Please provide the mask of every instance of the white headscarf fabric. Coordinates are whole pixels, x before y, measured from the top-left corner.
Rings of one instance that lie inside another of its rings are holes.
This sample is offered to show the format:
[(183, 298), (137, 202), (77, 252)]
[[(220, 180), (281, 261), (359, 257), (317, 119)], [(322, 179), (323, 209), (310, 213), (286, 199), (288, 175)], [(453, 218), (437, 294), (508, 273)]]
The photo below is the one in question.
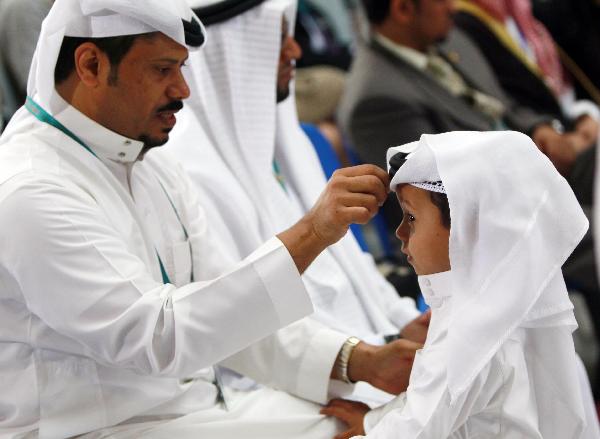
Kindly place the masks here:
[[(447, 371), (448, 389), (453, 400), (468, 388), (477, 375), (495, 354), (511, 332), (517, 328), (570, 327), (573, 331), (577, 326), (561, 272), (561, 266), (585, 234), (588, 222), (567, 182), (558, 173), (552, 164), (525, 135), (513, 132), (454, 132), (437, 135), (424, 135), (410, 147), (412, 152), (394, 176), (391, 186), (430, 179), (430, 170), (436, 168), (447, 192), (451, 218), (449, 254), (452, 278), (453, 313), (448, 330), (448, 346)], [(582, 418), (581, 398), (577, 388), (566, 376), (575, 376), (575, 355), (570, 337), (563, 339), (545, 337), (544, 331), (532, 331), (532, 362), (529, 366), (533, 377), (544, 377), (532, 382), (540, 411), (547, 417), (539, 422), (549, 432), (554, 414), (565, 421), (571, 418), (575, 424)], [(407, 152), (406, 147), (396, 147), (388, 151), (388, 159), (398, 152)]]
[(58, 114), (66, 104), (55, 92), (54, 71), (64, 36), (94, 38), (121, 36), (154, 32), (160, 32), (186, 47), (184, 27), (181, 20), (189, 21), (193, 18), (199, 21), (185, 1), (179, 0), (56, 0), (42, 26), (40, 37), (33, 59), (28, 82), (28, 95), (35, 98), (37, 102), (51, 114)]

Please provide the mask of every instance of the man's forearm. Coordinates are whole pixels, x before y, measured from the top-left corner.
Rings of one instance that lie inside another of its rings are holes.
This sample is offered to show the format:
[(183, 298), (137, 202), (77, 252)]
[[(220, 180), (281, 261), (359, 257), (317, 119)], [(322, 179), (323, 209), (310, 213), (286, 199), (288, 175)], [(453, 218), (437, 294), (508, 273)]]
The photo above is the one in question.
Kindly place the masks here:
[(300, 274), (304, 272), (312, 262), (328, 245), (315, 232), (310, 222), (303, 218), (293, 226), (277, 236), (285, 246), (290, 254)]

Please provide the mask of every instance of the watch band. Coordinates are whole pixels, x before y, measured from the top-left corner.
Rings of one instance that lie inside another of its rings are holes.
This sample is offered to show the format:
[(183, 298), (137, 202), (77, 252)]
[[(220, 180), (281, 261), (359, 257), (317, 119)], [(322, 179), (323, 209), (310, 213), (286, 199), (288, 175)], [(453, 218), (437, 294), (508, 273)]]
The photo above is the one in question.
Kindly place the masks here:
[(353, 383), (348, 376), (348, 364), (353, 351), (356, 346), (360, 343), (360, 339), (356, 337), (352, 336), (347, 339), (343, 345), (341, 349), (339, 354), (338, 369), (338, 374), (341, 380), (347, 383)]

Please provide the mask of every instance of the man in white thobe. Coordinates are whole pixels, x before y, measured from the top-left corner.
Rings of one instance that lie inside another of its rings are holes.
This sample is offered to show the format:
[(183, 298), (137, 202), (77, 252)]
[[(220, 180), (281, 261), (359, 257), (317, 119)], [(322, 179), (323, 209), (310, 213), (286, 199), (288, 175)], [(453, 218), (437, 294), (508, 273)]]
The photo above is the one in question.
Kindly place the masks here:
[[(288, 29), (293, 29), (295, 0), (243, 1), (218, 3), (192, 0), (188, 2), (209, 26), (210, 43), (201, 53), (193, 54), (190, 59), (191, 85), (197, 89), (183, 113), (170, 141), (159, 154), (172, 153), (178, 158), (202, 194), (202, 204), (206, 206), (208, 221), (222, 236), (226, 236), (224, 251), (238, 261), (253, 251), (268, 237), (292, 224), (310, 209), (325, 184), (325, 178), (314, 150), (298, 123), (293, 96), (287, 96), (295, 59), (301, 54)], [(371, 256), (362, 251), (352, 234), (348, 233), (340, 242), (321, 254), (302, 277), (316, 308), (314, 318), (327, 326), (375, 344), (383, 345), (385, 336), (401, 335), (423, 342), (427, 328), (427, 316), (421, 319), (412, 299), (402, 298), (377, 270)], [(387, 396), (360, 385), (353, 396), (372, 403), (390, 400)]]
[[(64, 438), (82, 434), (91, 437), (210, 437), (313, 438), (333, 436), (338, 424), (319, 416), (317, 405), (271, 389), (223, 395), (216, 366), (220, 361), (259, 381), (316, 402), (326, 401), (331, 377), (394, 383), (397, 364), (412, 360), (396, 349), (355, 346), (350, 359), (344, 350), (346, 336), (305, 319), (272, 335), (275, 331), (311, 313), (312, 307), (299, 275), (326, 246), (341, 238), (351, 222), (367, 222), (385, 196), (386, 177), (374, 166), (350, 169), (326, 190), (309, 215), (268, 242), (239, 264), (231, 264), (214, 241), (194, 189), (178, 166), (146, 151), (165, 142), (189, 89), (181, 71), (189, 49), (204, 43), (204, 28), (182, 1), (57, 0), (43, 25), (30, 76), (27, 104), (16, 113), (0, 139), (0, 224), (5, 231), (0, 238), (0, 437)], [(353, 202), (341, 204), (351, 194)]]

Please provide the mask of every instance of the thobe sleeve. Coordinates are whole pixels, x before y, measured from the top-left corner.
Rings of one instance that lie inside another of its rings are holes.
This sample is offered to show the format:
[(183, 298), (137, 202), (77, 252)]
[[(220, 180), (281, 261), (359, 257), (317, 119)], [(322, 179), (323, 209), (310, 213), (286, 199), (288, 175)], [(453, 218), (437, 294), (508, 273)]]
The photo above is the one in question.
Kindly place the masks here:
[(5, 232), (0, 260), (19, 286), (28, 309), (51, 329), (76, 342), (72, 353), (86, 355), (103, 364), (131, 369), (142, 374), (181, 377), (218, 362), (311, 312), (312, 306), (291, 257), (281, 242), (274, 238), (247, 259), (213, 281), (192, 283), (178, 289), (169, 284), (165, 285), (153, 279), (146, 264), (128, 248), (123, 235), (131, 232), (116, 230), (110, 219), (89, 194), (65, 180), (37, 175), (29, 180), (5, 183), (1, 195), (0, 226)]
[(271, 336), (237, 354), (225, 360), (222, 364), (265, 385), (279, 389), (311, 401), (323, 404), (327, 402), (329, 398), (330, 375), (338, 353), (348, 336), (328, 328), (310, 318), (306, 318), (283, 329)]
[(444, 356), (440, 349), (433, 348), (429, 352), (419, 351), (415, 360), (408, 390), (386, 405), (369, 412), (365, 418), (364, 427), (368, 438), (379, 439), (398, 437), (405, 439), (418, 439), (447, 438), (465, 423), (469, 416), (484, 410), (503, 384), (503, 372), (498, 363), (488, 364), (480, 373), (468, 389), (451, 402), (444, 371)]

